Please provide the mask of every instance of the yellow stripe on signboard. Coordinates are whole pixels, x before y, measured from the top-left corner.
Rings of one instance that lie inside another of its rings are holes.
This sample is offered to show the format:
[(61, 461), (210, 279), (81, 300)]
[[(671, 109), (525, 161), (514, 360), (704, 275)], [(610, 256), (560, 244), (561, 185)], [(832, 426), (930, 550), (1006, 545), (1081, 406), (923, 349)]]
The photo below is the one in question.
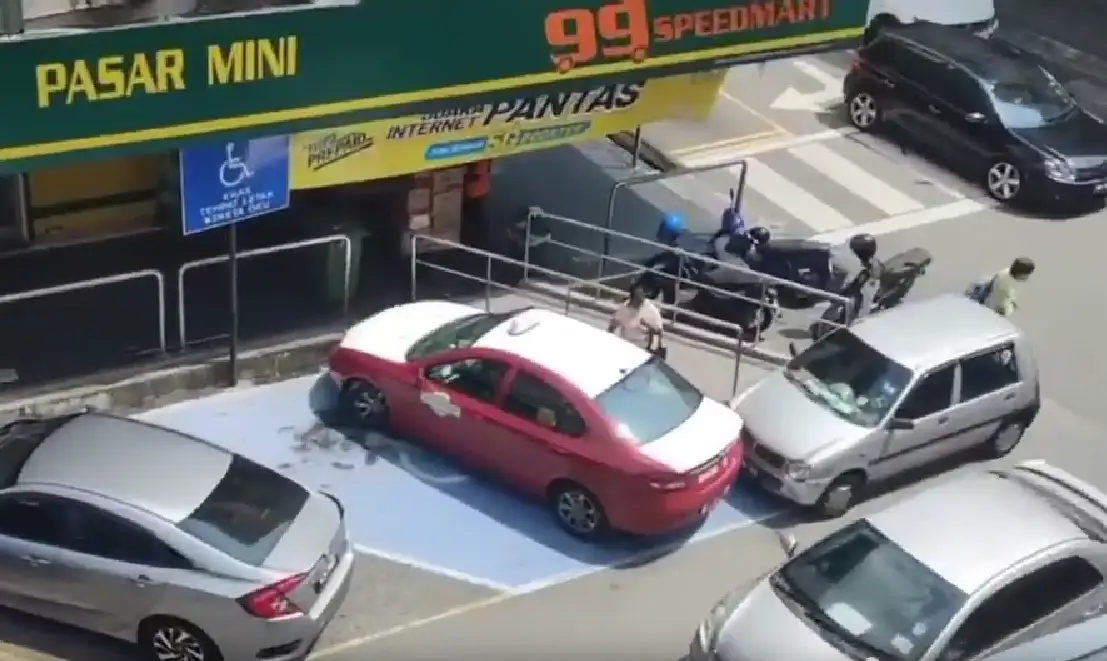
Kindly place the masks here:
[(652, 79), (642, 83), (611, 84), (579, 92), (526, 97), (504, 102), (461, 107), (426, 115), (413, 115), (298, 134), (292, 137), (292, 186), (296, 189), (310, 189), (361, 181), (369, 181), (603, 137), (663, 119), (704, 119), (710, 112), (723, 81), (725, 70)]

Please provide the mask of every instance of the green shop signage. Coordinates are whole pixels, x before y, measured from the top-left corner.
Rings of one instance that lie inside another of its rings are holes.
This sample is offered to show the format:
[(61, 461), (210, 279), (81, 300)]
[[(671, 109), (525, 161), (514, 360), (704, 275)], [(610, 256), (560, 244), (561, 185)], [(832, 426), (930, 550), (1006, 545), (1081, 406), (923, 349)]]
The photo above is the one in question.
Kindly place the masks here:
[(452, 0), (380, 3), (365, 0), (357, 6), (319, 7), (141, 25), (55, 36), (24, 37), (0, 43), (8, 85), (0, 114), (0, 170), (17, 170), (62, 157), (96, 156), (87, 152), (166, 148), (198, 139), (282, 133), (427, 110), (481, 98), (593, 85), (601, 81), (692, 71), (848, 46), (860, 39), (869, 0), (750, 0), (727, 5), (728, 0), (546, 0), (458, 4)]

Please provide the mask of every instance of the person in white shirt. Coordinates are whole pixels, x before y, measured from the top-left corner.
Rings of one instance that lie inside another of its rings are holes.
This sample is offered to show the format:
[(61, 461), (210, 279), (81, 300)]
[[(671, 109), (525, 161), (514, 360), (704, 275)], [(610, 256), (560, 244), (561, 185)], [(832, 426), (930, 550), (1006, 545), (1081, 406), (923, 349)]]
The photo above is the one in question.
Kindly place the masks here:
[(643, 287), (636, 284), (630, 291), (629, 298), (615, 310), (609, 322), (608, 331), (616, 334), (651, 351), (660, 349), (663, 330), (663, 322), (661, 314), (656, 305), (646, 297)]

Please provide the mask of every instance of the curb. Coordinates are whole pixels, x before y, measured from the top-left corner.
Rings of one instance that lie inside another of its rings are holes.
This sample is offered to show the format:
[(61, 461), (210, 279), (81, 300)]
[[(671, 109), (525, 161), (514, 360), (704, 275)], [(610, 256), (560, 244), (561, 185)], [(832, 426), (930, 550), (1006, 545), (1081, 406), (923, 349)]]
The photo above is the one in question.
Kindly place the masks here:
[[(144, 410), (164, 403), (166, 398), (185, 396), (218, 387), (220, 383), (225, 383), (228, 369), (226, 356), (220, 356), (199, 362), (136, 374), (105, 383), (98, 383), (32, 396), (19, 400), (0, 403), (0, 419), (33, 416), (47, 416), (78, 412), (89, 408), (128, 411)], [(240, 381), (243, 386), (274, 382), (318, 372), (325, 363), (332, 347), (342, 336), (338, 333), (328, 333), (307, 338), (243, 352), (238, 359)]]
[[(639, 160), (660, 172), (668, 172), (680, 169), (681, 165), (671, 158), (660, 149), (655, 147), (643, 136), (639, 145)], [(615, 144), (629, 153), (634, 154), (634, 132), (626, 131), (609, 135), (608, 138)]]

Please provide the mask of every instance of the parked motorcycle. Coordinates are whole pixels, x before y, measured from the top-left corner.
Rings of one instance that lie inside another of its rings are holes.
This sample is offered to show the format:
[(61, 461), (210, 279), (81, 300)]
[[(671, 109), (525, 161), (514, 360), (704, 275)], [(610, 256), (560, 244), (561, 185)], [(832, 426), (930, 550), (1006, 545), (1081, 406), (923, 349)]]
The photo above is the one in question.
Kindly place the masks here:
[[(724, 229), (706, 238), (685, 234), (666, 243), (687, 252), (683, 258), (675, 251), (664, 251), (650, 258), (638, 280), (649, 295), (705, 315), (742, 326), (749, 335), (766, 331), (778, 317), (780, 309), (799, 310), (811, 308), (827, 299), (824, 293), (843, 291), (851, 272), (841, 266), (842, 247), (807, 239), (773, 238), (766, 228), (755, 228), (730, 234)], [(899, 254), (882, 263), (878, 271), (879, 284), (873, 305), (874, 309), (886, 309), (900, 303), (932, 261), (930, 253), (919, 247)], [(764, 275), (803, 286), (767, 285)], [(678, 272), (682, 283), (676, 285)]]

